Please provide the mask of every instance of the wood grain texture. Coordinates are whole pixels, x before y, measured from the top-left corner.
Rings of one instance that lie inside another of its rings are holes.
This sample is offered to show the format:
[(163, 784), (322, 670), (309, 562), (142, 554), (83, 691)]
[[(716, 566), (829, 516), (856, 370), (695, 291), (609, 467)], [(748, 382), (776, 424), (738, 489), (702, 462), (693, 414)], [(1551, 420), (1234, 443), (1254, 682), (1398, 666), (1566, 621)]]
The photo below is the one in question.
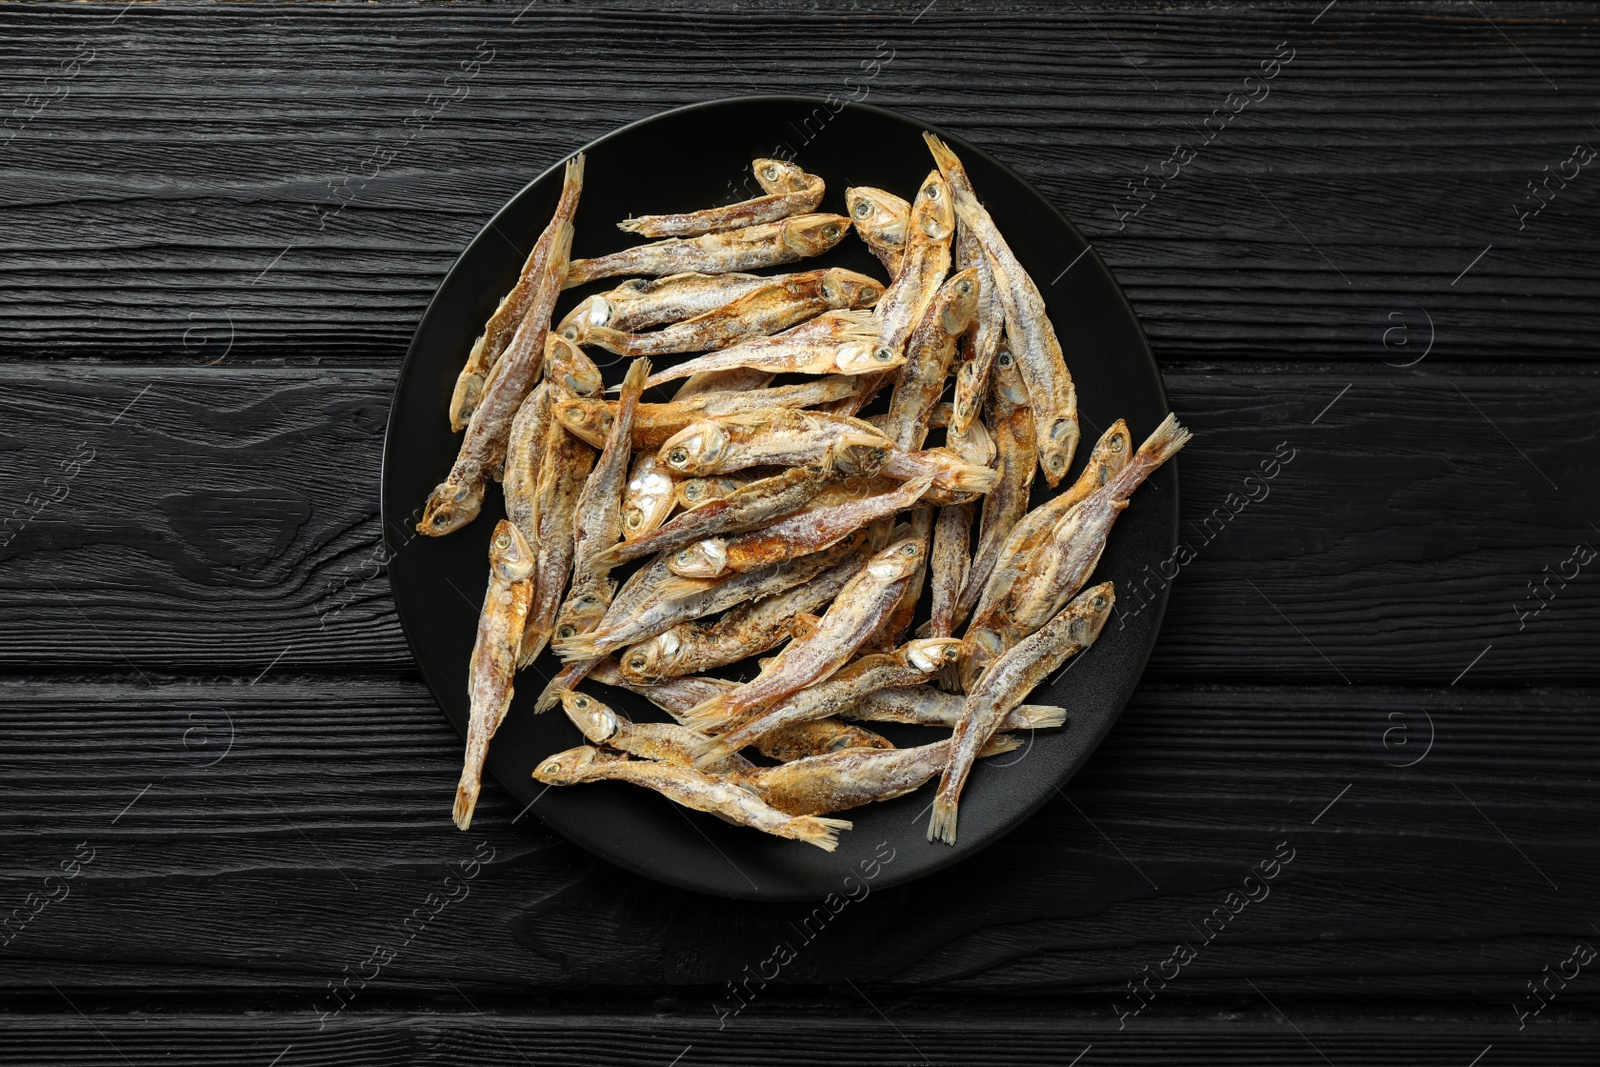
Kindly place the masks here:
[[(1587, 358), (1594, 354), (1599, 236), (1593, 179), (1582, 173), (1524, 226), (1515, 206), (1585, 138), (1600, 97), (1600, 15), (1584, 5), (1455, 5), (1414, 9), (1352, 4), (1188, 11), (973, 5), (945, 0), (918, 17), (923, 3), (700, 6), (658, 3), (287, 9), (158, 5), (7, 5), (0, 12), (0, 91), (10, 100), (47, 99), (5, 149), (7, 229), (0, 239), (0, 345), (8, 356), (227, 358), (397, 357), (438, 281), (467, 241), (514, 191), (568, 152), (620, 125), (682, 103), (754, 92), (838, 93), (923, 116), (975, 141), (1021, 171), (1083, 228), (1125, 285), (1163, 359), (1383, 359), (1393, 313), (1437, 328), (1436, 358)], [(1259, 96), (1212, 137), (1203, 123), (1237, 91)], [(1129, 183), (1164, 174), (1166, 187), (1140, 187), (1150, 206), (1128, 221)], [(1243, 84), (1262, 62), (1293, 53), (1265, 90)], [(83, 48), (94, 55), (68, 79), (59, 72)], [(1197, 152), (1186, 166), (1167, 164), (1179, 142)]]
[[(396, 953), (356, 1005), (366, 1011), (396, 997), (449, 996), (453, 985), (492, 996), (598, 996), (653, 997), (671, 989), (695, 1017), (786, 940), (799, 956), (772, 983), (790, 995), (837, 995), (853, 979), (929, 1011), (948, 996), (1051, 999), (1113, 1024), (1120, 989), (1184, 940), (1200, 947), (1199, 958), (1137, 1022), (1159, 1021), (1178, 1003), (1250, 996), (1247, 979), (1288, 998), (1363, 998), (1403, 1012), (1464, 997), (1499, 1007), (1591, 933), (1580, 918), (1600, 860), (1592, 832), (1600, 691), (1439, 692), (1373, 687), (1307, 689), (1144, 686), (1096, 757), (1063, 794), (976, 862), (856, 900), (816, 933), (811, 905), (734, 903), (672, 890), (614, 870), (540, 828), (491, 783), (470, 834), (453, 830), (446, 810), (459, 769), (459, 744), (422, 686), (388, 678), (268, 676), (258, 681), (9, 679), (0, 682), (8, 738), (0, 764), (0, 898), (19, 902), (85, 840), (96, 852), (65, 899), (48, 906), (0, 954), (0, 991), (48, 997), (48, 981), (126, 995), (177, 995), (188, 988), (330, 1004), (327, 987), (381, 946)], [(1294, 853), (1265, 896), (1204, 945), (1196, 929), (1284, 841)], [(420, 929), (406, 922), (476, 853), (487, 860)], [(1574, 982), (1563, 1001), (1593, 1005), (1595, 993)], [(1027, 773), (1027, 758), (994, 773)]]
[(159, 1016), (131, 1019), (100, 1016), (87, 1026), (82, 1018), (28, 1013), (0, 1018), (0, 1035), (17, 1067), (99, 1064), (127, 1066), (185, 1061), (254, 1066), (284, 1052), (284, 1065), (425, 1064), (447, 1067), (576, 1064), (597, 1067), (644, 1064), (747, 1064), (802, 1067), (848, 1063), (948, 1065), (977, 1064), (1005, 1067), (1064, 1064), (1087, 1052), (1082, 1062), (1141, 1067), (1155, 1063), (1194, 1067), (1252, 1067), (1291, 1064), (1356, 1063), (1378, 1067), (1461, 1067), (1492, 1044), (1496, 1063), (1559, 1067), (1593, 1062), (1592, 1025), (1580, 1022), (1507, 1037), (1503, 1025), (1477, 1018), (1384, 1019), (1355, 1030), (1343, 1019), (1309, 1019), (1290, 1005), (1287, 1017), (1264, 1011), (1185, 1019), (1180, 1023), (1117, 1034), (1058, 1011), (1006, 1023), (1002, 1041), (993, 1025), (967, 1021), (907, 1018), (889, 1005), (887, 1019), (869, 1008), (864, 991), (851, 1009), (831, 1017), (780, 1017), (721, 1032), (668, 1015), (641, 1018), (565, 1016), (536, 1019), (505, 1013), (458, 1017), (432, 1013), (377, 1012), (355, 1021), (336, 1020), (320, 1033), (301, 1018), (282, 1014)]
[[(1196, 557), (1180, 570), (1149, 678), (1167, 680), (1446, 685), (1491, 643), (1462, 684), (1595, 683), (1600, 669), (1591, 653), (1600, 625), (1592, 565), (1569, 583), (1544, 585), (1582, 540), (1600, 543), (1589, 504), (1600, 491), (1594, 456), (1600, 380), (1584, 373), (1545, 377), (1446, 373), (1423, 366), (1365, 377), (1337, 365), (1317, 373), (1169, 373), (1171, 405), (1198, 436), (1182, 455), (1182, 541)], [(67, 494), (30, 518), (0, 557), (0, 666), (235, 672), (248, 677), (277, 661), (281, 669), (404, 669), (411, 664), (383, 575), (376, 494), (391, 376), (367, 369), (36, 367), (0, 366), (0, 477), (16, 498)], [(94, 456), (62, 489), (61, 457), (87, 454)], [(1118, 610), (1139, 610), (1140, 594), (1128, 589)]]

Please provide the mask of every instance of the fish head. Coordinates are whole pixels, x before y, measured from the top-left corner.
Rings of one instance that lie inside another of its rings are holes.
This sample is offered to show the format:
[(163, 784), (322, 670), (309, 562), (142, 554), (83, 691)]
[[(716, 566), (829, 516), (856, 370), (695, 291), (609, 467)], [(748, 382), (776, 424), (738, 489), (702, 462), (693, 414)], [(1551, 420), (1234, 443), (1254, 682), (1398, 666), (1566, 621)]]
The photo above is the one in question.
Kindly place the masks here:
[(841, 268), (832, 268), (823, 273), (821, 282), (822, 294), (830, 309), (859, 309), (873, 307), (885, 291), (881, 282), (862, 274)]
[(896, 353), (887, 346), (865, 341), (855, 341), (839, 346), (835, 356), (835, 366), (840, 374), (856, 375), (892, 369), (904, 363), (905, 357)]
[(575, 306), (558, 324), (553, 332), (567, 340), (580, 344), (588, 328), (609, 326), (612, 315), (612, 307), (602, 294), (596, 294), (585, 299)]
[(770, 158), (755, 158), (752, 163), (752, 170), (759, 185), (767, 194), (779, 194), (799, 191), (809, 184), (810, 178), (800, 166), (783, 160)]
[(1090, 468), (1096, 470), (1096, 485), (1103, 485), (1124, 468), (1132, 457), (1133, 449), (1129, 429), (1123, 419), (1118, 419), (1102, 436), (1092, 452), (1089, 463)]
[(570, 690), (561, 692), (561, 699), (564, 711), (590, 742), (600, 744), (609, 741), (620, 729), (620, 721), (616, 713), (606, 705), (590, 695)]
[(669, 570), (682, 577), (699, 578), (713, 578), (722, 574), (727, 564), (726, 544), (719, 539), (706, 539), (679, 550), (673, 554), (669, 563)]
[(556, 401), (553, 413), (558, 421), (577, 437), (592, 444), (598, 441), (602, 443), (609, 433), (614, 416), (610, 406), (603, 400), (584, 398), (570, 398)]
[(995, 354), (991, 379), (993, 387), (1006, 404), (1016, 408), (1028, 404), (1026, 385), (1015, 357), (1008, 347), (1002, 344)]
[(1054, 486), (1065, 476), (1079, 439), (1079, 425), (1074, 413), (1058, 413), (1047, 418), (1044, 447), (1040, 449), (1039, 460), (1050, 484)]
[(926, 548), (921, 538), (913, 536), (893, 542), (869, 561), (866, 569), (871, 576), (882, 582), (890, 582), (909, 577), (916, 572), (925, 558)]
[(675, 674), (675, 669), (685, 647), (672, 629), (631, 647), (622, 655), (618, 667), (626, 679), (637, 684), (655, 684)]
[(1074, 644), (1086, 646), (1093, 643), (1110, 617), (1115, 600), (1113, 583), (1108, 581), (1087, 589), (1074, 600), (1067, 610), (1075, 614), (1069, 626), (1069, 635)]
[(533, 778), (548, 785), (570, 785), (583, 781), (597, 764), (608, 761), (600, 751), (587, 744), (548, 756), (533, 770)]
[(535, 563), (535, 555), (518, 527), (508, 520), (500, 520), (491, 535), (489, 555), (490, 568), (497, 577), (505, 581), (518, 581), (526, 579), (532, 574)]
[(604, 388), (603, 378), (598, 368), (574, 341), (553, 332), (547, 335), (544, 369), (546, 379), (564, 387), (570, 393), (580, 396), (598, 396)]
[(590, 633), (597, 627), (604, 616), (609, 605), (604, 599), (590, 591), (581, 591), (571, 596), (561, 607), (555, 626), (555, 637), (559, 640), (565, 640), (581, 634)]
[(847, 217), (831, 214), (819, 213), (793, 217), (782, 222), (782, 240), (785, 247), (802, 258), (812, 257), (827, 251), (839, 243), (849, 228), (850, 221)]
[(955, 217), (953, 202), (949, 186), (936, 168), (931, 171), (919, 190), (911, 208), (910, 225), (912, 229), (935, 241), (942, 241), (950, 238), (954, 231)]
[(688, 511), (710, 501), (724, 497), (736, 489), (738, 485), (727, 479), (711, 478), (696, 478), (679, 481), (675, 491), (679, 503)]
[(931, 674), (958, 660), (963, 647), (962, 640), (951, 638), (914, 639), (905, 646), (904, 651), (907, 662), (917, 670)]
[(418, 531), (433, 536), (448, 534), (472, 521), (480, 511), (486, 488), (483, 479), (463, 485), (447, 481), (438, 486), (427, 502), (417, 527)]
[(979, 277), (976, 267), (970, 267), (955, 274), (945, 283), (940, 292), (940, 327), (948, 335), (957, 336), (965, 332), (972, 324), (976, 315), (979, 295)]
[(690, 424), (667, 440), (658, 452), (661, 462), (672, 471), (682, 474), (697, 474), (713, 471), (726, 455), (731, 444), (731, 437), (725, 428), (710, 420)]
[(851, 187), (846, 190), (846, 205), (853, 223), (864, 239), (870, 236), (880, 243), (893, 246), (903, 245), (911, 206), (902, 198), (878, 188), (870, 187)]

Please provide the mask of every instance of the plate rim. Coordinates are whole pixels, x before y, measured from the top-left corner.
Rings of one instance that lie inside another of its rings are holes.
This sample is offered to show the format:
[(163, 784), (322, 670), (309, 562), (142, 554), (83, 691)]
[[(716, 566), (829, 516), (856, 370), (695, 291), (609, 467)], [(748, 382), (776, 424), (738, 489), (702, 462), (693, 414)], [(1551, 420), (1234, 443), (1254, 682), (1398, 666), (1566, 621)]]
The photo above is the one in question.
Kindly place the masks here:
[[(848, 101), (836, 112), (823, 97), (796, 93), (770, 93), (727, 96), (677, 106), (628, 122), (568, 152), (511, 194), (464, 245), (437, 285), (418, 323), (398, 370), (385, 427), (379, 482), (379, 514), (386, 554), (385, 572), (396, 556), (420, 534), (410, 531), (397, 547), (388, 500), (389, 453), (398, 428), (400, 392), (419, 357), (420, 342), (442, 296), (472, 250), (532, 188), (565, 166), (566, 161), (643, 126), (679, 115), (736, 104), (819, 105), (835, 115), (850, 107), (932, 132), (965, 156), (980, 157), (1033, 194), (1055, 219), (1079, 239), (1111, 281), (1117, 303), (1133, 323), (1142, 353), (1151, 366), (1162, 409), (1172, 412), (1163, 374), (1142, 322), (1117, 275), (1103, 259), (1095, 245), (1056, 204), (1021, 173), (980, 146), (919, 117), (879, 105)], [(1156, 597), (1141, 610), (1155, 610), (1151, 641), (1141, 652), (1124, 693), (1100, 729), (1089, 738), (1082, 760), (1052, 783), (1057, 793), (1086, 767), (1127, 708), (1142, 679), (1163, 627), (1173, 583), (1164, 581)], [(548, 830), (601, 861), (651, 881), (711, 897), (762, 902), (817, 901), (827, 894), (762, 890), (751, 893), (721, 892), (677, 879), (657, 869), (602, 853), (548, 825), (538, 811), (533, 813)], [(920, 880), (975, 858), (1022, 827), (1052, 796), (1047, 789), (1013, 819), (1008, 828), (967, 850), (948, 849), (948, 854), (902, 878), (888, 870), (874, 888), (889, 888)], [(389, 593), (412, 659), (446, 721), (464, 740), (465, 732), (446, 711), (438, 684), (417, 654), (410, 614), (397, 595), (391, 580)], [(1177, 550), (1181, 501), (1180, 456), (1163, 465), (1172, 482), (1169, 550)], [(503, 781), (499, 786), (513, 792)]]

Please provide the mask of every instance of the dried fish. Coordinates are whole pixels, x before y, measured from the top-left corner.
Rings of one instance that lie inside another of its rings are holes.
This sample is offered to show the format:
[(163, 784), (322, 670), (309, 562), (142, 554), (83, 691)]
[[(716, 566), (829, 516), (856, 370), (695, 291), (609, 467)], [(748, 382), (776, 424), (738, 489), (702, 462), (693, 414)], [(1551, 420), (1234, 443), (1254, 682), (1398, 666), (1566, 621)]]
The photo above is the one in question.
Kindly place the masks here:
[[(810, 322), (776, 335), (760, 338), (692, 358), (656, 373), (648, 384), (652, 387), (700, 373), (725, 371), (739, 368), (759, 370), (765, 373), (789, 373), (857, 375), (894, 368), (904, 359), (872, 344), (872, 331), (841, 318), (845, 326), (828, 337), (796, 337), (794, 332), (808, 326)], [(833, 313), (842, 316), (850, 312)]]
[(538, 506), (537, 485), (552, 418), (552, 398), (555, 388), (547, 382), (537, 386), (521, 405), (509, 432), (503, 482), (503, 493), (507, 517), (515, 524), (529, 545), (538, 545)]
[[(739, 413), (761, 407), (805, 407), (843, 397), (853, 392), (858, 379), (840, 374), (809, 380), (798, 384), (766, 389), (707, 392), (666, 403), (641, 403), (634, 417), (632, 448), (656, 450), (668, 439), (694, 422), (708, 418)], [(571, 431), (596, 447), (603, 446), (617, 402), (600, 399), (574, 398), (557, 404), (555, 414)]]
[(892, 279), (898, 275), (903, 259), (911, 210), (911, 205), (901, 197), (873, 187), (853, 187), (846, 190), (846, 204), (856, 231), (872, 252), (884, 265)]
[(937, 792), (928, 831), (928, 840), (955, 844), (958, 800), (978, 752), (988, 741), (1008, 712), (1066, 659), (1092, 645), (1109, 618), (1115, 599), (1111, 582), (1105, 582), (1086, 591), (1044, 626), (994, 661), (970, 688)]
[(547, 336), (543, 371), (545, 380), (558, 386), (568, 395), (583, 397), (599, 396), (605, 386), (600, 371), (578, 345), (552, 331)]
[[(694, 755), (709, 738), (674, 723), (635, 723), (596, 698), (584, 693), (566, 691), (561, 694), (562, 705), (567, 716), (592, 744), (603, 745), (639, 757), (691, 766), (694, 762)], [(707, 773), (719, 775), (740, 774), (756, 769), (754, 764), (736, 753), (704, 768)]]
[(955, 261), (955, 270), (976, 269), (978, 276), (978, 304), (974, 329), (963, 335), (960, 341), (951, 418), (952, 442), (957, 435), (965, 435), (976, 420), (983, 405), (993, 362), (1003, 341), (1004, 331), (1004, 311), (989, 262), (972, 230), (958, 218)]
[(508, 712), (514, 691), (512, 684), (518, 650), (531, 599), (532, 552), (513, 522), (501, 519), (492, 535), (490, 550), (490, 575), (469, 669), (469, 691), (468, 739), (452, 817), (460, 830), (469, 828), (481, 786), (482, 771), (491, 739)]
[(584, 745), (546, 758), (533, 773), (536, 780), (556, 786), (603, 780), (625, 781), (653, 790), (683, 806), (711, 813), (728, 821), (782, 837), (802, 841), (831, 852), (837, 847), (837, 832), (851, 828), (850, 821), (809, 816), (787, 816), (759, 800), (754, 794), (729, 782), (680, 765), (653, 761), (603, 757), (598, 749)]
[(923, 135), (950, 187), (960, 219), (971, 228), (987, 257), (1004, 312), (1006, 336), (1027, 386), (1033, 409), (1040, 464), (1048, 483), (1054, 488), (1066, 476), (1079, 438), (1075, 388), (1039, 290), (1007, 244), (988, 213), (979, 202), (960, 161), (944, 143), (929, 133)]
[(590, 327), (608, 327), (616, 330), (635, 331), (693, 317), (718, 308), (753, 290), (770, 284), (777, 279), (745, 273), (708, 274), (690, 271), (657, 278), (627, 280), (615, 288), (581, 300), (560, 322), (554, 331), (569, 340), (581, 343)]
[(908, 451), (922, 448), (927, 435), (930, 416), (944, 387), (955, 354), (957, 339), (970, 328), (978, 303), (977, 272), (972, 267), (952, 277), (938, 289), (905, 344), (906, 361), (899, 370), (891, 397), (884, 433), (900, 448)]
[(833, 214), (806, 214), (779, 221), (690, 238), (674, 238), (629, 248), (603, 256), (573, 261), (565, 280), (568, 288), (606, 277), (629, 273), (667, 275), (688, 271), (712, 273), (742, 271), (790, 262), (827, 252), (842, 239), (849, 226), (849, 219)]
[(617, 224), (619, 229), (647, 237), (690, 237), (775, 221), (814, 210), (824, 195), (825, 185), (821, 177), (807, 173), (797, 166), (781, 160), (757, 158), (751, 166), (765, 188), (770, 184), (778, 187), (780, 191), (769, 191), (768, 195), (725, 206), (678, 214), (649, 215), (631, 218)]
[(597, 457), (593, 449), (554, 421), (548, 430), (538, 477), (534, 513), (538, 520), (538, 536), (529, 544), (536, 547), (534, 594), (518, 660), (519, 669), (531, 665), (551, 637), (571, 571), (574, 545), (573, 524), (577, 503)]
[(932, 574), (932, 611), (928, 631), (930, 637), (949, 637), (957, 625), (956, 614), (957, 602), (970, 565), (970, 535), (975, 506), (968, 503), (941, 508), (936, 522), (930, 556), (930, 567)]
[(648, 333), (629, 333), (605, 327), (589, 327), (584, 341), (615, 353), (638, 356), (706, 351), (776, 334), (829, 310), (869, 309), (883, 293), (882, 283), (852, 271), (834, 268), (785, 276), (706, 313)]
[(634, 459), (624, 490), (622, 502), (622, 531), (625, 542), (635, 542), (657, 530), (665, 521), (675, 506), (676, 498), (676, 483), (653, 452), (641, 452)]
[(776, 703), (758, 717), (701, 743), (696, 754), (696, 765), (706, 769), (778, 729), (800, 722), (830, 717), (857, 704), (868, 693), (889, 686), (907, 685), (927, 681), (958, 657), (961, 643), (955, 639), (916, 640), (890, 653), (865, 656), (838, 670), (825, 680), (795, 692)]
[[(859, 703), (840, 712), (841, 717), (857, 720), (947, 727), (952, 729), (958, 723), (965, 700), (964, 696), (923, 685), (885, 688), (869, 694)], [(1066, 722), (1067, 711), (1062, 707), (1046, 705), (1019, 705), (1008, 713), (999, 726), (1001, 730), (1043, 729), (1060, 727)]]
[(572, 232), (572, 220), (581, 193), (584, 159), (581, 153), (567, 163), (562, 193), (552, 220), (535, 247), (537, 279), (524, 314), (500, 358), (494, 364), (472, 413), (457, 457), (447, 477), (430, 495), (416, 530), (427, 536), (443, 536), (469, 523), (481, 509), (486, 479), (503, 464), (509, 428), (524, 399), (536, 384), (541, 368), (551, 311), (567, 268)]
[(698, 729), (761, 711), (785, 696), (836, 671), (883, 621), (925, 556), (924, 545), (912, 538), (894, 543), (871, 559), (841, 592), (812, 633), (789, 643), (755, 679), (726, 695), (714, 697), (684, 715), (685, 724)]
[[(757, 767), (738, 775), (738, 783), (777, 809), (793, 815), (821, 815), (898, 797), (914, 791), (944, 769), (956, 739), (948, 739), (912, 748), (887, 751), (862, 749), (809, 757), (774, 767)], [(977, 755), (987, 757), (1014, 751), (1021, 743), (1008, 735), (996, 734)]]

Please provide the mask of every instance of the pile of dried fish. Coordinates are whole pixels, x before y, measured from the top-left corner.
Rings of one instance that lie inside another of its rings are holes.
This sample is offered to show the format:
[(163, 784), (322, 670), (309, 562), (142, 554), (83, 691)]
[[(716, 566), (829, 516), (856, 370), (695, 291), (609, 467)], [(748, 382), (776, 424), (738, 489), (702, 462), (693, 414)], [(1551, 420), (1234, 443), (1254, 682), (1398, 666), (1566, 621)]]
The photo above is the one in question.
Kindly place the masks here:
[[(1079, 439), (1075, 388), (1041, 295), (975, 194), (960, 160), (936, 137), (924, 135), (937, 165), (910, 202), (878, 188), (847, 190), (848, 217), (818, 212), (824, 181), (783, 160), (754, 160), (763, 196), (724, 207), (624, 220), (620, 229), (658, 240), (592, 259), (569, 260), (585, 159), (570, 160), (554, 217), (470, 352), (449, 406), (450, 422), (464, 433), (457, 461), (427, 502), (418, 531), (438, 537), (474, 520), (491, 479), (502, 483), (507, 515), (491, 536), (488, 584), (470, 668), (471, 726), (453, 818), (470, 825), (489, 742), (511, 705), (513, 676), (550, 645), (565, 664), (539, 696), (536, 712), (560, 704), (588, 743), (547, 757), (533, 773), (545, 784), (625, 780), (729, 821), (832, 850), (847, 821), (822, 816), (910, 792), (938, 775), (928, 838), (955, 842), (958, 798), (976, 759), (1016, 748), (1011, 731), (1063, 726), (1066, 709), (1022, 704), (1041, 680), (1094, 642), (1113, 609), (1112, 583), (1087, 586), (1116, 518), (1138, 486), (1190, 438), (1170, 415), (1137, 450), (1120, 419), (1099, 439), (1078, 479), (1038, 508), (1027, 509), (1036, 470), (1053, 489), (1066, 479)], [(836, 267), (762, 276), (747, 272), (821, 255), (853, 229), (890, 272), (889, 283)], [(586, 679), (642, 694), (676, 720), (636, 724), (577, 686)], [(902, 749), (861, 722), (940, 726), (943, 739)], [(617, 275), (640, 275), (582, 300), (552, 327), (554, 307), (563, 289)], [(613, 400), (585, 347), (634, 358)], [(704, 673), (777, 650), (742, 683)], [(907, 635), (925, 587), (932, 617)], [(694, 354), (651, 375), (650, 358)], [(646, 400), (646, 391), (673, 381), (675, 391)], [(860, 415), (887, 390), (883, 414)]]

